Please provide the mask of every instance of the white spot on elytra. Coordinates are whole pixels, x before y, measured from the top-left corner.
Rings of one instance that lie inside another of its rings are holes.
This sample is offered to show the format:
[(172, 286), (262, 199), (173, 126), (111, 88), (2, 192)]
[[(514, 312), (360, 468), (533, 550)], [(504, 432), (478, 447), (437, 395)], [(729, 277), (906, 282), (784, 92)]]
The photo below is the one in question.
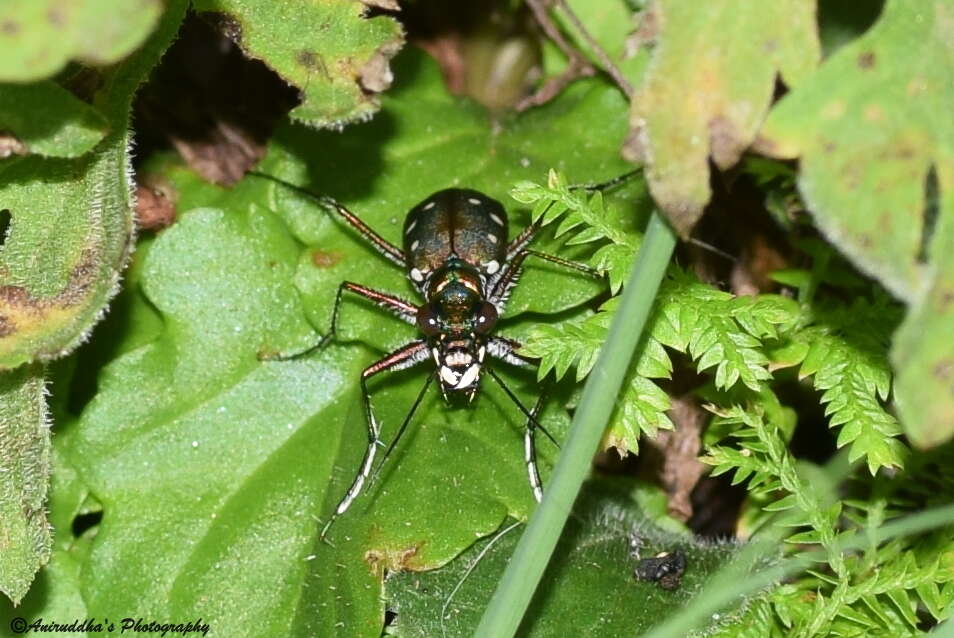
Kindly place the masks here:
[(408, 227), (405, 232), (406, 235), (408, 235), (412, 232), (415, 227), (417, 223), (417, 221), (415, 218)]
[(491, 275), (495, 274), (500, 268), (499, 262), (495, 260), (492, 260), (483, 265), (486, 271), (486, 273)]
[(490, 213), (489, 215), (492, 220), (499, 226), (503, 226), (504, 224), (503, 220), (499, 216), (494, 213)]
[(482, 204), (481, 200), (480, 200), (476, 198), (468, 198), (468, 202), (474, 205), (480, 205)]
[(424, 280), (424, 275), (420, 270), (416, 268), (412, 268), (409, 274), (411, 278), (415, 281), (420, 282)]
[(416, 240), (411, 244), (410, 249), (412, 251), (416, 251), (420, 244), (420, 240)]
[(495, 244), (499, 243), (497, 238), (494, 234), (488, 233), (487, 232), (487, 236), (491, 243)]
[(423, 210), (429, 210), (435, 206), (437, 204), (433, 201), (429, 202), (423, 206)]

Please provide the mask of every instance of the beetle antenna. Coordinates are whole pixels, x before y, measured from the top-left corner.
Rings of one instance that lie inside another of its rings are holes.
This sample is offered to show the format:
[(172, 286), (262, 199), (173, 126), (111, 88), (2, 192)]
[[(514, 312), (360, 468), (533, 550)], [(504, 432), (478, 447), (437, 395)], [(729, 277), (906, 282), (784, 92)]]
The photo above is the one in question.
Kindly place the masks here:
[(734, 263), (738, 261), (738, 258), (720, 249), (713, 245), (698, 239), (690, 237), (687, 243), (691, 243), (722, 257)]
[(569, 185), (569, 190), (603, 191), (611, 188), (628, 180), (642, 172), (643, 168), (638, 168), (603, 182), (577, 184)]

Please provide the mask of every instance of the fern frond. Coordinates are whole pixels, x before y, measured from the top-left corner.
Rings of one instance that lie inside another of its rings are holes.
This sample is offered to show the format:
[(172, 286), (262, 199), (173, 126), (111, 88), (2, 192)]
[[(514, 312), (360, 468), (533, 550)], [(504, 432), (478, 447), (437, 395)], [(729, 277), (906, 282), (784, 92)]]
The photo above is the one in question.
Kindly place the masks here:
[(864, 458), (872, 475), (884, 466), (902, 468), (910, 450), (898, 438), (903, 432), (896, 418), (883, 405), (890, 393), (891, 373), (887, 357), (888, 339), (897, 311), (885, 303), (857, 301), (850, 308), (816, 309), (815, 323), (792, 335), (786, 351), (786, 365), (800, 364), (799, 374), (801, 378), (811, 377), (815, 388), (822, 391), (821, 399), (830, 427), (839, 429), (837, 440), (838, 448), (850, 445), (849, 457), (851, 461)]

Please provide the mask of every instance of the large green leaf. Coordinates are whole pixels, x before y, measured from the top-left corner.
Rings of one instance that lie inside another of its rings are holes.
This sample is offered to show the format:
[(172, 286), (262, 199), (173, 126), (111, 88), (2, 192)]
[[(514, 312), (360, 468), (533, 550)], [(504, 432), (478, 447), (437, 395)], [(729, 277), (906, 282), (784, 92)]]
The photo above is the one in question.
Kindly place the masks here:
[[(597, 496), (592, 488), (586, 491), (581, 510), (568, 523), (541, 586), (523, 621), (519, 635), (537, 638), (571, 636), (592, 637), (639, 635), (688, 604), (704, 583), (719, 567), (736, 558), (739, 545), (724, 542), (716, 543), (695, 540), (691, 535), (657, 527), (634, 502), (618, 497)], [(482, 539), (448, 566), (425, 574), (401, 573), (386, 580), (385, 589), (389, 607), (397, 614), (391, 634), (403, 638), (457, 637), (471, 635), (518, 542), (520, 530), (504, 527), (499, 537)], [(632, 555), (632, 542), (637, 542), (640, 559), (649, 559), (661, 553), (682, 552), (686, 558), (686, 567), (678, 586), (668, 591), (655, 582), (633, 578), (638, 559)], [(732, 621), (739, 608), (722, 611), (708, 630), (696, 633), (704, 636)]]
[[(795, 89), (772, 111), (762, 134), (770, 144), (764, 147), (779, 157), (801, 157), (800, 190), (823, 232), (860, 267), (877, 277), (888, 289), (911, 305), (910, 315), (896, 341), (892, 357), (898, 369), (897, 400), (904, 425), (913, 442), (924, 447), (947, 439), (954, 433), (953, 344), (948, 330), (954, 319), (954, 306), (950, 302), (954, 270), (948, 257), (954, 245), (954, 225), (948, 219), (954, 215), (954, 133), (948, 115), (954, 104), (954, 4), (947, 0), (913, 3), (896, 0), (887, 2), (881, 18), (869, 32), (831, 57), (810, 80)], [(932, 203), (925, 197), (934, 178), (941, 194)]]
[(0, 59), (0, 82), (7, 81), (21, 82), (40, 79), (51, 75), (58, 71), (72, 58), (88, 64), (103, 65), (115, 62), (140, 46), (155, 26), (163, 9), (163, 0), (69, 0), (6, 0), (0, 7), (0, 49), (4, 52)]
[(302, 103), (291, 112), (291, 118), (314, 126), (340, 128), (348, 122), (369, 118), (379, 107), (377, 94), (390, 86), (392, 79), (389, 62), (404, 43), (401, 26), (389, 16), (363, 17), (368, 7), (354, 0), (295, 0), (279, 2), (260, 2), (256, 0), (195, 0), (197, 11), (221, 14), (216, 18), (224, 23), (225, 31), (249, 56), (261, 59), (286, 80), (302, 91)]
[[(134, 330), (111, 327), (121, 353), (99, 374), (97, 394), (83, 412), (69, 454), (104, 509), (104, 518), (83, 572), (83, 596), (90, 614), (104, 617), (134, 611), (147, 617), (203, 616), (222, 635), (379, 635), (385, 613), (379, 590), (385, 569), (435, 567), (448, 561), (508, 516), (524, 519), (533, 505), (523, 459), (521, 413), (489, 378), (472, 406), (447, 406), (432, 388), (380, 479), (330, 531), (334, 548), (317, 541), (318, 530), (349, 484), (367, 441), (358, 383), (360, 369), (410, 336), (404, 325), (352, 299), (343, 303), (341, 343), (296, 361), (259, 361), (259, 353), (303, 351), (327, 330), (335, 288), (344, 277), (411, 297), (403, 273), (309, 200), (261, 178), (248, 178), (229, 191), (203, 184), (183, 167), (164, 159), (143, 168), (163, 174), (177, 186), (182, 210), (200, 205), (158, 236), (135, 269), (143, 291), (115, 316), (140, 323)], [(593, 80), (574, 87), (553, 104), (496, 128), (477, 106), (446, 95), (437, 67), (419, 54), (407, 54), (395, 65), (400, 83), (375, 120), (340, 134), (290, 126), (280, 131), (262, 168), (341, 199), (388, 239), (398, 241), (403, 213), (434, 190), (458, 183), (476, 186), (503, 200), (513, 182), (558, 166), (581, 181), (599, 180), (625, 170), (615, 151), (624, 133), (626, 104), (607, 84)], [(577, 309), (604, 286), (537, 265), (529, 268), (500, 331), (520, 335), (545, 312)], [(425, 371), (413, 370), (370, 383), (385, 441), (393, 436), (424, 381)], [(535, 374), (496, 368), (526, 405), (536, 397)], [(568, 423), (559, 393), (542, 419), (557, 438)], [(544, 477), (556, 449), (541, 436), (539, 451)], [(528, 216), (512, 209), (514, 231)], [(560, 243), (544, 238), (542, 246), (558, 250)]]
[(687, 237), (710, 197), (708, 160), (723, 169), (734, 165), (743, 151), (752, 143), (770, 105), (778, 73), (789, 86), (798, 86), (813, 69), (821, 53), (815, 22), (815, 0), (779, 0), (755, 3), (744, 0), (720, 0), (701, 3), (690, 0), (657, 0), (651, 5), (652, 16), (659, 28), (654, 54), (632, 101), (632, 135), (626, 149), (632, 158), (646, 163), (651, 193), (680, 234)]

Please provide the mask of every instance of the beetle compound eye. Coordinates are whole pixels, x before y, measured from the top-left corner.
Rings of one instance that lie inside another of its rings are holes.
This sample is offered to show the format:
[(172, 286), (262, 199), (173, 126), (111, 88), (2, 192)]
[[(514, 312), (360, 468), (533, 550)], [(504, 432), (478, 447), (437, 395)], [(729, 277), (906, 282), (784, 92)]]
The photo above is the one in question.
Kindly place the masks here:
[(440, 323), (437, 312), (434, 309), (431, 304), (425, 304), (419, 308), (416, 319), (417, 325), (419, 329), (425, 336), (432, 337), (437, 336), (440, 332)]
[(491, 303), (487, 302), (483, 302), (475, 316), (475, 331), (482, 334), (486, 334), (493, 330), (498, 318), (498, 314), (495, 306)]

